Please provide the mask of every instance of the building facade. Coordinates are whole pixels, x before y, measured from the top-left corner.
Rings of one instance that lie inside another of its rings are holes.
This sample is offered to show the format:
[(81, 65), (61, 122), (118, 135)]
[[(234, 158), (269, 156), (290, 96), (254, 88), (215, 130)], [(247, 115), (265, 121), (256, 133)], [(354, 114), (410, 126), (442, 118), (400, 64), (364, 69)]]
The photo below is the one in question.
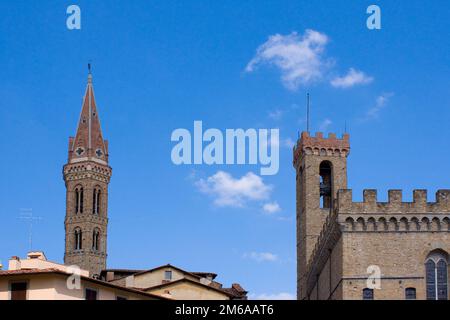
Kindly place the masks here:
[(449, 296), (448, 283), (448, 267), (450, 248), (450, 190), (438, 190), (434, 202), (427, 202), (427, 190), (414, 190), (413, 202), (403, 202), (401, 190), (389, 190), (387, 202), (378, 202), (376, 190), (364, 190), (363, 202), (353, 202), (352, 191), (347, 189), (347, 157), (350, 151), (349, 134), (338, 139), (333, 133), (326, 138), (320, 133), (310, 136), (307, 132), (303, 132), (294, 149), (293, 163), (296, 170), (297, 262), (297, 299), (433, 299), (447, 300)]
[(76, 269), (53, 262), (47, 260), (45, 256), (42, 252), (30, 252), (25, 260), (16, 256), (11, 258), (8, 270), (4, 271), (0, 270), (0, 300), (166, 300), (166, 298), (146, 292), (132, 288), (127, 288), (90, 277), (87, 270)]
[(88, 270), (93, 277), (98, 276), (102, 270), (106, 268), (107, 248), (108, 202), (108, 185), (110, 181), (112, 170), (108, 163), (109, 159), (108, 148), (108, 141), (103, 139), (95, 96), (92, 81), (92, 76), (89, 72), (87, 87), (83, 100), (82, 108), (75, 137), (69, 137), (68, 163), (63, 167), (63, 173), (66, 189), (65, 245), (64, 261), (66, 265), (76, 265), (83, 269)]
[(190, 272), (168, 264), (151, 269), (145, 270), (118, 270), (116, 269), (104, 270), (101, 275), (101, 279), (121, 286), (134, 288), (163, 297), (178, 300), (247, 300), (247, 292), (239, 284), (235, 283), (229, 288), (223, 287), (222, 283), (216, 281), (217, 274), (208, 272)]

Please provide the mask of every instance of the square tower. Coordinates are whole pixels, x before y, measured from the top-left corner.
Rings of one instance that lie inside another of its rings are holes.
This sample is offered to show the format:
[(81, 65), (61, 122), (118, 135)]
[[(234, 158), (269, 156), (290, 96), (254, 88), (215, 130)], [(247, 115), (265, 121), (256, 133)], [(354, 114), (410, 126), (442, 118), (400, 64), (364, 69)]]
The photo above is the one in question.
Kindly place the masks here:
[(338, 190), (347, 188), (347, 157), (350, 151), (349, 134), (344, 134), (342, 139), (338, 139), (335, 134), (330, 133), (328, 137), (324, 138), (322, 133), (316, 133), (316, 136), (310, 136), (308, 132), (302, 132), (301, 137), (294, 148), (293, 153), (293, 164), (296, 171), (296, 204), (297, 236), (297, 299), (304, 299), (306, 295), (306, 285), (307, 265), (327, 217), (333, 208)]

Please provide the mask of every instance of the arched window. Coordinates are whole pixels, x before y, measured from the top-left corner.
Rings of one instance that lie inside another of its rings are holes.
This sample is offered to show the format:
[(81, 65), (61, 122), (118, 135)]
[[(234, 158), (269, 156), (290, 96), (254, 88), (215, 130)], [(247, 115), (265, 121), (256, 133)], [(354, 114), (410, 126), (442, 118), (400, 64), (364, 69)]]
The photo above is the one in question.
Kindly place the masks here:
[(80, 228), (76, 228), (74, 232), (74, 249), (77, 250), (81, 250), (82, 248), (82, 232)]
[(332, 186), (332, 164), (328, 161), (323, 161), (320, 165), (319, 171), (320, 177), (320, 207), (328, 209), (331, 208)]
[(415, 300), (416, 298), (416, 289), (414, 288), (406, 288), (405, 291), (405, 299), (408, 300)]
[(80, 187), (76, 187), (75, 192), (75, 212), (76, 214), (83, 213), (83, 206), (84, 194), (83, 187), (79, 186)]
[(79, 195), (79, 190), (77, 187), (75, 190), (75, 213), (78, 214), (79, 210), (79, 199), (80, 193)]
[(97, 201), (96, 206), (97, 214), (100, 214), (100, 203), (101, 199), (100, 198), (101, 194), (101, 190), (99, 189), (97, 193)]
[(374, 293), (373, 289), (366, 288), (364, 289), (363, 290), (363, 300), (373, 300), (374, 298)]
[(92, 248), (94, 251), (98, 251), (99, 250), (100, 236), (100, 231), (98, 229), (94, 229), (93, 234)]
[(426, 274), (426, 290), (427, 300), (448, 300), (448, 280), (447, 273), (448, 255), (444, 252), (438, 250), (431, 253), (428, 257), (425, 264)]
[(100, 212), (100, 200), (101, 190), (98, 188), (94, 188), (93, 193), (93, 214), (99, 214)]

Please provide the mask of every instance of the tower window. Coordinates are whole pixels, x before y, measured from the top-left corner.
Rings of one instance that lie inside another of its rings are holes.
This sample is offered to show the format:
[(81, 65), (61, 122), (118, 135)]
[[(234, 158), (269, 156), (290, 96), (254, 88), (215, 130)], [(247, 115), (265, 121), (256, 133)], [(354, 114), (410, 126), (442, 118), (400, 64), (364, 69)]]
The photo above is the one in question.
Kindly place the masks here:
[(405, 291), (405, 299), (408, 300), (415, 300), (416, 298), (416, 289), (414, 288), (406, 288)]
[(82, 248), (82, 232), (80, 228), (76, 228), (74, 234), (74, 249), (77, 250), (81, 250)]
[(83, 187), (77, 187), (75, 190), (75, 212), (76, 214), (83, 213), (83, 209), (84, 193)]
[(75, 213), (78, 214), (79, 210), (79, 199), (80, 193), (79, 195), (79, 190), (78, 187), (75, 191)]
[(363, 300), (373, 300), (374, 298), (374, 293), (373, 289), (366, 288), (364, 289), (363, 290)]
[(439, 251), (430, 254), (425, 264), (426, 274), (426, 290), (427, 300), (448, 300), (448, 293), (447, 260), (448, 260), (447, 255), (445, 255)]
[(92, 248), (94, 251), (98, 251), (99, 249), (100, 232), (98, 229), (95, 229), (93, 232), (93, 237)]
[(331, 208), (332, 185), (332, 166), (330, 162), (329, 161), (325, 161), (320, 164), (319, 172), (320, 176), (320, 207), (323, 208), (327, 209)]
[(101, 192), (99, 188), (94, 188), (93, 193), (93, 214), (99, 214), (100, 212), (100, 200)]

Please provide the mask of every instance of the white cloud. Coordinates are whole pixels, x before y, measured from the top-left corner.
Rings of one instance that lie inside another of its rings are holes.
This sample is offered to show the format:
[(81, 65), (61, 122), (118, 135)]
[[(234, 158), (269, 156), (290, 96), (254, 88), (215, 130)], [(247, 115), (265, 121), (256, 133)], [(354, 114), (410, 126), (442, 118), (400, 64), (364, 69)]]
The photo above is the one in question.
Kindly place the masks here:
[(219, 206), (243, 207), (248, 201), (255, 200), (266, 200), (269, 198), (272, 188), (272, 186), (265, 184), (260, 176), (250, 172), (240, 178), (234, 178), (228, 173), (223, 171), (219, 171), (206, 179), (200, 179), (195, 183), (201, 192), (212, 195), (215, 198), (214, 203)]
[(282, 117), (284, 113), (283, 110), (277, 109), (277, 110), (269, 112), (268, 116), (270, 116), (268, 117), (274, 120), (280, 120)]
[(265, 213), (272, 214), (281, 211), (281, 208), (277, 202), (273, 202), (271, 203), (267, 203), (263, 205), (263, 209)]
[(320, 123), (319, 128), (320, 132), (326, 132), (331, 124), (332, 124), (332, 121), (331, 120), (327, 118), (328, 119), (323, 120), (321, 124)]
[(280, 292), (282, 293), (269, 294), (265, 294), (265, 293), (257, 295), (251, 295), (248, 297), (252, 300), (295, 300), (296, 298), (297, 297), (293, 294), (286, 292)]
[(278, 256), (275, 254), (268, 252), (249, 252), (251, 253), (246, 253), (242, 256), (245, 258), (249, 258), (254, 260), (258, 262), (273, 262), (278, 261)]
[(340, 88), (349, 88), (356, 85), (361, 84), (367, 84), (372, 82), (373, 78), (366, 75), (364, 72), (353, 69), (355, 68), (350, 68), (350, 69), (346, 75), (341, 77), (337, 77), (332, 80), (331, 79), (331, 84), (333, 87)]
[(286, 35), (277, 34), (270, 36), (265, 43), (258, 47), (256, 55), (247, 65), (245, 71), (248, 72), (253, 72), (257, 66), (264, 63), (278, 67), (281, 71), (281, 79), (283, 83), (288, 89), (295, 90), (301, 85), (311, 83), (321, 78), (326, 64), (323, 60), (322, 55), (328, 42), (328, 38), (325, 34), (309, 29), (305, 31), (304, 35), (300, 35), (296, 32)]
[[(303, 35), (293, 32), (287, 35), (276, 34), (269, 36), (268, 40), (257, 48), (256, 54), (246, 66), (245, 71), (249, 73), (255, 71), (257, 67), (263, 64), (271, 65), (277, 67), (281, 72), (281, 80), (285, 87), (291, 90), (295, 90), (303, 85), (307, 85), (320, 80), (326, 76), (334, 63), (335, 59), (325, 57), (325, 50), (330, 38), (325, 34), (308, 28)], [(348, 72), (343, 76), (333, 78), (330, 82), (333, 87), (340, 88), (348, 88), (358, 85), (367, 84), (371, 83), (374, 79), (363, 72), (350, 67)]]
[(384, 93), (376, 98), (375, 106), (370, 109), (369, 110), (366, 115), (366, 120), (379, 118), (379, 115), (380, 111), (384, 108), (389, 100), (393, 95), (393, 93)]

